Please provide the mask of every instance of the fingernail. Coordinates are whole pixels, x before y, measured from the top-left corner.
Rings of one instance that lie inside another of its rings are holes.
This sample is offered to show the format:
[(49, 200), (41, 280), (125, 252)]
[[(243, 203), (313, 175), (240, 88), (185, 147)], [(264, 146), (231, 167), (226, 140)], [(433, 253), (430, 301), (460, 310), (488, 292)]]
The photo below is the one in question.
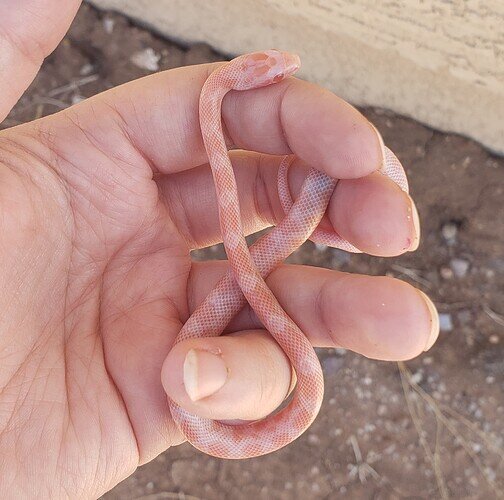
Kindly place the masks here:
[(408, 249), (410, 251), (414, 251), (418, 248), (420, 241), (420, 225), (418, 212), (415, 204), (412, 198), (410, 196), (409, 199), (408, 216), (413, 226), (413, 234), (411, 243)]
[(433, 345), (437, 339), (439, 334), (439, 318), (438, 313), (435, 306), (428, 296), (424, 293), (422, 291), (418, 290), (425, 302), (428, 308), (430, 316), (431, 326), (430, 332), (424, 351), (428, 351)]
[(370, 121), (369, 123), (374, 130), (376, 134), (378, 139), (381, 157), (380, 158), (380, 163), (377, 169), (378, 170), (382, 169), (384, 165), (385, 159), (385, 147), (383, 139), (380, 133), (376, 127)]
[(190, 399), (194, 402), (214, 394), (225, 385), (228, 375), (228, 370), (221, 356), (204, 350), (192, 349), (187, 352), (183, 366), (183, 380), (186, 391)]

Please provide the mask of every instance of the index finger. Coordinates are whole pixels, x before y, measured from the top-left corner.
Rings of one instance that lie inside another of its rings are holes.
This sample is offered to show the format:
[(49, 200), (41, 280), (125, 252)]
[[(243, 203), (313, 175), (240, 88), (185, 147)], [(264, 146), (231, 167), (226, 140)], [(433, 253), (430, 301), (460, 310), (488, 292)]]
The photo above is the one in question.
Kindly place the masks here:
[[(350, 178), (361, 177), (379, 168), (382, 163), (382, 151), (379, 136), (368, 120), (353, 107), (327, 90), (295, 78), (290, 78), (278, 84), (245, 92), (232, 91), (225, 97), (222, 110), (224, 129), (229, 143), (239, 148), (273, 154), (293, 153), (310, 164), (336, 178)], [(208, 76), (218, 65), (212, 64), (180, 68), (150, 76), (113, 89), (51, 117), (52, 121), (65, 114), (72, 114), (72, 121), (79, 123), (79, 134), (84, 129), (101, 146), (118, 148), (118, 130), (123, 132), (126, 137), (157, 172), (170, 173), (188, 169), (205, 163), (206, 155), (201, 135), (198, 106), (201, 89)]]

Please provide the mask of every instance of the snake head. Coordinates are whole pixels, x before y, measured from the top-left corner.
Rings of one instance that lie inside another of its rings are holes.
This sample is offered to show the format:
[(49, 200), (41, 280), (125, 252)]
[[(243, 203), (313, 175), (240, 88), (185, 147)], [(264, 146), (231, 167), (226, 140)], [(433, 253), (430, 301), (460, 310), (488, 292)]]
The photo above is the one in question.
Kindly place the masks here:
[(275, 50), (265, 50), (267, 51), (257, 52), (241, 56), (241, 70), (233, 86), (234, 90), (246, 90), (266, 86), (280, 81), (296, 72), (300, 66), (300, 60), (297, 55), (286, 52)]

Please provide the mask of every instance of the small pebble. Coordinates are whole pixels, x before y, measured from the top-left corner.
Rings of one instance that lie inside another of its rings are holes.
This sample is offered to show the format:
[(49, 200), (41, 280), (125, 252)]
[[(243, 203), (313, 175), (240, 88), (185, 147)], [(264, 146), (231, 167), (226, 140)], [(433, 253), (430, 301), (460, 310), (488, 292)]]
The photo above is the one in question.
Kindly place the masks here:
[(453, 279), (454, 275), (454, 274), (451, 268), (444, 266), (440, 269), (440, 274), (442, 278), (446, 280)]
[(451, 244), (455, 243), (458, 231), (458, 228), (456, 224), (452, 222), (448, 222), (443, 225), (441, 231), (442, 235), (444, 239), (447, 243)]
[(447, 313), (440, 313), (439, 316), (439, 320), (440, 330), (443, 331), (452, 331), (453, 329), (453, 323), (452, 319), (451, 314)]
[(83, 65), (80, 70), (80, 75), (85, 76), (87, 76), (91, 74), (94, 70), (94, 66), (92, 65), (93, 64), (87, 63)]
[(416, 146), (415, 151), (416, 155), (422, 157), (426, 156), (425, 155), (425, 147), (423, 146)]
[(72, 105), (77, 104), (85, 100), (85, 97), (81, 96), (82, 95), (75, 94), (74, 96), (73, 94), (71, 101)]
[(450, 261), (450, 266), (454, 274), (457, 278), (462, 278), (466, 276), (469, 269), (470, 264), (467, 260), (459, 258), (455, 258)]
[(496, 334), (492, 334), (489, 338), (489, 342), (492, 344), (498, 344), (500, 339), (499, 340), (499, 336)]
[(484, 272), (487, 279), (492, 280), (495, 276), (495, 271), (492, 269), (485, 269), (485, 271)]
[(491, 384), (495, 382), (495, 377), (493, 376), (487, 376), (485, 380), (487, 384)]
[(411, 381), (416, 384), (420, 384), (423, 379), (423, 373), (420, 371), (416, 371), (411, 377)]
[(130, 59), (133, 64), (142, 69), (150, 71), (159, 71), (159, 63), (160, 57), (152, 48), (148, 48), (141, 51), (137, 52), (132, 55)]
[(488, 481), (494, 482), (497, 477), (495, 470), (490, 467), (486, 466), (484, 470), (486, 474), (485, 474)]
[(115, 22), (114, 19), (108, 18), (104, 18), (103, 20), (103, 24), (105, 32), (108, 34), (112, 34), (112, 33), (114, 29)]

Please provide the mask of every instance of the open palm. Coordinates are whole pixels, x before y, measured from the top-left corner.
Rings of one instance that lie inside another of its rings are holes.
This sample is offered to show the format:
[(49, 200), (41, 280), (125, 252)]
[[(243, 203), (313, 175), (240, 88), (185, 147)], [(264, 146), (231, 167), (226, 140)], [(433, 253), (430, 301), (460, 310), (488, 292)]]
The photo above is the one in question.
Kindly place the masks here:
[[(219, 242), (219, 227), (214, 191), (198, 124), (198, 96), (212, 65), (185, 68), (155, 75), (112, 90), (48, 118), (0, 132), (0, 464), (0, 491), (42, 495), (95, 496), (102, 494), (144, 462), (183, 440), (170, 418), (165, 392), (192, 411), (215, 418), (258, 418), (271, 412), (281, 401), (290, 387), (290, 366), (250, 311), (244, 310), (229, 328), (246, 335), (205, 340), (228, 352), (236, 367), (230, 372), (235, 379), (214, 396), (193, 402), (183, 389), (181, 364), (189, 347), (181, 347), (171, 353), (161, 381), (161, 368), (185, 319), (226, 270), (226, 262), (191, 263), (190, 250)], [(248, 151), (234, 151), (232, 157), (242, 198), (242, 215), (249, 233), (267, 227), (283, 217), (275, 183), (280, 156), (293, 151), (298, 157), (290, 178), (293, 194), (298, 190), (309, 163), (342, 180), (338, 185), (324, 222), (365, 252), (377, 255), (396, 255), (415, 248), (419, 237), (412, 200), (383, 175), (374, 172), (381, 162), (378, 138), (364, 116), (330, 93), (294, 78), (273, 87), (226, 96), (222, 115), (230, 144)], [(316, 346), (340, 345), (378, 359), (406, 359), (431, 346), (437, 334), (435, 314), (426, 298), (405, 283), (387, 278), (358, 276), (297, 266), (282, 266), (267, 279), (279, 300)], [(0, 117), (5, 115), (36, 70), (28, 42), (14, 43), (19, 34), (4, 42), (4, 50), (22, 56), (8, 83), (0, 74), (0, 87), (10, 89), (0, 107)], [(42, 17), (47, 20), (58, 11), (62, 26), (49, 34), (42, 22), (34, 37), (45, 56), (61, 36), (80, 2), (69, 2), (63, 15), (58, 1), (47, 1)]]

